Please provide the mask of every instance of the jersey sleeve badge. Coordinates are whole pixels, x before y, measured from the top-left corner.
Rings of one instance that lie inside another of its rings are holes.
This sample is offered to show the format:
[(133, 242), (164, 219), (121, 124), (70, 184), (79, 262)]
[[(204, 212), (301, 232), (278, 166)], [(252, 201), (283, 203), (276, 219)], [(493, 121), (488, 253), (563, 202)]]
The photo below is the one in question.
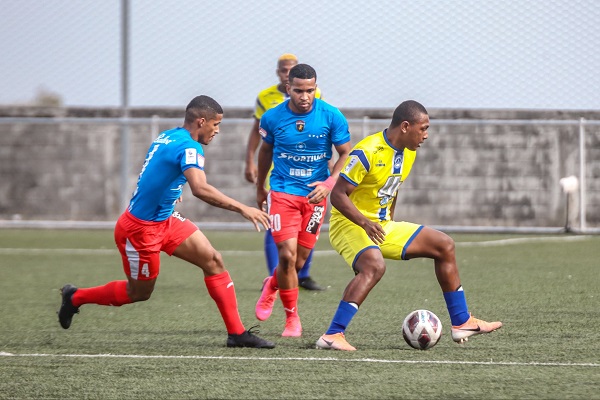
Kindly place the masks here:
[(198, 157), (197, 150), (194, 148), (187, 148), (185, 151), (185, 163), (186, 165), (190, 164), (194, 164), (198, 163)]

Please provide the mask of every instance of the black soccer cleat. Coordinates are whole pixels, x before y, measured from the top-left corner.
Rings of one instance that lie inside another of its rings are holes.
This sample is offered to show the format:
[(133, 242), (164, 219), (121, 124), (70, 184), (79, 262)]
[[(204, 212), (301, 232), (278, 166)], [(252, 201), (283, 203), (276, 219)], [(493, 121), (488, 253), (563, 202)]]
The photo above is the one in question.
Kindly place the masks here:
[(299, 287), (301, 287), (307, 290), (316, 291), (321, 291), (327, 289), (321, 286), (309, 276), (309, 277), (299, 279)]
[(62, 297), (62, 301), (61, 306), (58, 312), (57, 312), (59, 320), (60, 325), (65, 329), (69, 328), (71, 324), (73, 315), (79, 312), (79, 308), (74, 306), (71, 301), (72, 295), (77, 291), (77, 287), (68, 284), (62, 287), (60, 293)]
[(252, 330), (256, 327), (253, 327), (239, 335), (233, 334), (228, 335), (227, 343), (227, 347), (239, 347), (262, 348), (271, 349), (275, 347), (275, 343), (261, 338), (253, 334), (259, 332), (256, 330)]

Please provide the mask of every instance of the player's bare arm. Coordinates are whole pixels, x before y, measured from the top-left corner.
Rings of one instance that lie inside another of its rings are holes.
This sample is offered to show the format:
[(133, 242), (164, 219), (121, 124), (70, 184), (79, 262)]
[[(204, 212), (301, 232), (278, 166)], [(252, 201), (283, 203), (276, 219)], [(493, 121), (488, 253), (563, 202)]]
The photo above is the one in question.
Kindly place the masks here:
[(253, 223), (257, 231), (261, 231), (260, 226), (261, 224), (265, 229), (269, 229), (270, 225), (268, 214), (256, 208), (247, 206), (227, 196), (208, 183), (204, 171), (197, 168), (188, 168), (184, 173), (193, 195), (205, 202), (213, 206), (237, 212)]
[(338, 179), (340, 172), (351, 149), (350, 141), (335, 147), (339, 157), (331, 168), (331, 176), (324, 182), (320, 181), (314, 182), (308, 185), (310, 187), (314, 187), (316, 188), (307, 195), (309, 199), (309, 203), (318, 203), (329, 195), (333, 188), (333, 186)]
[(264, 205), (266, 202), (268, 193), (265, 187), (266, 178), (272, 162), (273, 156), (273, 145), (263, 141), (259, 149), (257, 178), (256, 182), (257, 188), (257, 206), (263, 210)]
[(246, 154), (245, 178), (248, 182), (252, 183), (256, 183), (257, 177), (257, 166), (254, 161), (255, 155), (261, 140), (259, 132), (259, 120), (255, 118), (253, 125), (250, 132), (247, 145)]
[(356, 207), (352, 202), (349, 197), (356, 187), (342, 178), (337, 181), (331, 193), (331, 204), (347, 218), (354, 223), (364, 229), (370, 239), (377, 244), (382, 244), (385, 239), (385, 232), (381, 225), (366, 218)]

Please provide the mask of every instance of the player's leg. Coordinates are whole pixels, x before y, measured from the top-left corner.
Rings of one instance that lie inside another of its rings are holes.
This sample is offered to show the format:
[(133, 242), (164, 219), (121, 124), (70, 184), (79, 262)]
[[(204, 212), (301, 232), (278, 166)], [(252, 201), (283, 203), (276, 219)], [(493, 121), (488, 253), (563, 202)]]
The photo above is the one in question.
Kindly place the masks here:
[(303, 288), (303, 289), (316, 291), (325, 290), (325, 288), (318, 284), (310, 275), (310, 270), (312, 266), (312, 261), (314, 250), (313, 248), (310, 253), (303, 265), (298, 274), (299, 287)]
[(344, 257), (348, 265), (353, 268), (355, 275), (346, 288), (328, 329), (318, 340), (316, 344), (317, 349), (330, 349), (352, 351), (357, 350), (345, 340), (345, 331), (360, 307), (372, 289), (379, 281), (385, 272), (385, 263), (380, 250), (367, 236), (363, 229), (345, 219), (331, 219), (330, 224), (330, 240), (333, 248)]
[[(277, 243), (279, 254), (279, 264), (275, 273), (279, 289), (279, 294), (285, 314), (286, 319), (285, 328), (281, 336), (293, 337), (297, 337), (301, 336), (302, 329), (298, 311), (298, 279), (296, 266), (298, 254), (298, 243), (296, 238), (291, 238)], [(311, 250), (305, 248), (303, 258), (304, 260)]]
[(471, 336), (476, 334), (492, 332), (502, 326), (502, 322), (487, 322), (472, 317), (468, 310), (465, 294), (460, 279), (456, 259), (454, 242), (449, 236), (442, 232), (425, 226), (420, 231), (416, 232), (413, 238), (407, 243), (403, 258), (408, 259), (420, 257), (430, 258), (434, 260), (435, 273), (444, 297), (453, 327), (451, 331), (453, 340), (461, 343)]
[(215, 302), (224, 321), (228, 334), (227, 347), (242, 347), (273, 348), (274, 344), (252, 334), (250, 330), (246, 331), (239, 314), (236, 294), (233, 282), (228, 272), (225, 268), (221, 255), (212, 245), (206, 236), (190, 221), (182, 217), (177, 212), (170, 218), (171, 224), (168, 236), (163, 244), (163, 249), (167, 254), (172, 255), (199, 267), (204, 271), (204, 281), (210, 296)]
[(269, 195), (269, 213), (272, 223), (272, 234), (278, 249), (279, 263), (273, 276), (265, 282), (261, 296), (257, 302), (255, 310), (257, 318), (261, 320), (267, 319), (272, 310), (277, 288), (286, 316), (286, 327), (283, 332), (282, 336), (301, 336), (301, 327), (297, 304), (298, 294), (298, 277), (297, 272), (300, 268), (298, 264), (305, 261), (310, 251), (301, 251), (300, 259), (298, 259), (298, 233), (302, 228), (304, 206), (307, 202), (305, 198), (272, 191)]
[(104, 285), (88, 288), (78, 288), (69, 284), (64, 286), (61, 290), (62, 301), (58, 314), (60, 324), (65, 330), (70, 327), (73, 315), (79, 312), (79, 307), (85, 304), (95, 304), (109, 306), (118, 306), (148, 299), (153, 291), (155, 280), (158, 275), (160, 261), (158, 251), (144, 246), (144, 236), (156, 226), (140, 227), (131, 215), (124, 213), (118, 220), (114, 232), (115, 242), (121, 254), (124, 270), (128, 280), (122, 280), (112, 281)]
[(277, 247), (274, 241), (270, 230), (265, 231), (264, 244), (264, 249), (267, 266), (269, 276), (272, 276), (278, 263), (278, 257), (279, 259)]
[(312, 260), (314, 249), (320, 233), (326, 211), (327, 204), (327, 200), (323, 199), (319, 204), (309, 204), (305, 202), (298, 204), (302, 207), (302, 217), (301, 228), (298, 234), (298, 241), (299, 245), (311, 250), (306, 256), (304, 251), (300, 256), (297, 263), (299, 286), (309, 290), (324, 290), (324, 288), (317, 284), (310, 276), (310, 269), (312, 265)]

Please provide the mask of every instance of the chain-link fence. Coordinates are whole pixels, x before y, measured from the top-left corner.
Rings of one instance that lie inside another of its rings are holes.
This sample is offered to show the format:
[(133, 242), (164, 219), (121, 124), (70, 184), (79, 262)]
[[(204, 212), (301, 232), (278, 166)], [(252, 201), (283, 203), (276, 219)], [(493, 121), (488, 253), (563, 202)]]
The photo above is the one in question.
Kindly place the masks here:
[[(396, 218), (455, 229), (476, 230), (582, 231), (591, 232), (600, 228), (600, 120), (579, 120), (433, 119), (429, 138), (419, 152), (413, 171), (400, 190)], [(133, 190), (149, 144), (161, 131), (180, 124), (180, 119), (154, 117), (125, 120), (114, 118), (0, 118), (0, 218), (8, 226), (30, 226), (40, 223), (57, 226), (67, 221), (93, 226), (84, 220), (111, 224), (124, 208)], [(210, 183), (229, 195), (249, 205), (255, 204), (255, 189), (243, 179), (245, 144), (253, 120), (244, 118), (224, 119), (219, 136), (206, 148), (206, 172)], [(239, 215), (212, 207), (194, 198), (186, 187), (183, 201), (177, 209), (198, 223), (234, 225), (245, 222)], [(349, 119), (353, 144), (368, 134), (385, 128), (390, 120), (365, 118)], [(575, 176), (581, 185), (567, 197), (558, 181), (566, 176)], [(126, 122), (130, 125), (125, 137), (123, 128)]]

